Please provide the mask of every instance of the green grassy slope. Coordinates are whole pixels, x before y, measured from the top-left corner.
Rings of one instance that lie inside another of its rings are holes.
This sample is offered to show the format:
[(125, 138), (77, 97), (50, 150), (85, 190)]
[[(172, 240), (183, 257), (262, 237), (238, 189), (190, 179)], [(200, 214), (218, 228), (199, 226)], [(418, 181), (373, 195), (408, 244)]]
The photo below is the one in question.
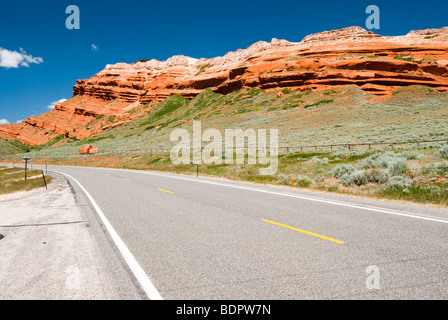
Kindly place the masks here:
[(29, 148), (30, 147), (25, 145), (20, 142), (21, 141), (15, 140), (8, 140), (1, 138), (0, 139), (0, 155), (4, 155), (20, 153), (26, 152)]
[[(227, 95), (215, 94), (208, 89), (190, 101), (176, 94), (151, 109), (143, 116), (124, 125), (106, 130), (97, 136), (78, 141), (67, 140), (61, 145), (55, 148), (50, 144), (38, 148), (40, 153), (56, 155), (77, 154), (82, 145), (90, 143), (104, 151), (124, 151), (132, 149), (170, 148), (174, 143), (170, 141), (170, 133), (176, 128), (192, 129), (192, 120), (201, 120), (203, 129), (214, 128), (222, 131), (227, 128), (279, 129), (279, 144), (285, 146), (348, 143), (430, 140), (448, 138), (448, 94), (435, 91), (427, 87), (411, 86), (397, 91), (392, 97), (380, 102), (369, 102), (371, 96), (363, 92), (355, 86), (341, 86), (330, 90), (298, 92), (285, 91), (280, 98), (277, 92), (266, 92), (259, 89), (243, 89)], [(304, 108), (300, 109), (300, 103)]]
[[(369, 102), (372, 97), (355, 86), (340, 86), (329, 90), (297, 92), (286, 89), (278, 92), (267, 92), (256, 88), (244, 89), (225, 95), (217, 94), (208, 89), (190, 101), (176, 94), (147, 110), (142, 116), (123, 125), (108, 129), (96, 136), (77, 141), (61, 137), (42, 146), (32, 148), (28, 155), (37, 162), (40, 157), (45, 163), (119, 167), (146, 169), (195, 174), (195, 165), (174, 165), (166, 151), (177, 142), (170, 142), (170, 133), (177, 128), (183, 128), (191, 132), (194, 119), (202, 122), (202, 132), (208, 128), (216, 128), (224, 134), (224, 129), (279, 129), (279, 146), (297, 146), (321, 144), (360, 143), (388, 143), (396, 141), (411, 141), (448, 139), (448, 93), (438, 92), (427, 87), (413, 86), (402, 88), (383, 101)], [(448, 198), (445, 191), (448, 185), (448, 147), (439, 144), (414, 146), (409, 144), (406, 150), (392, 150), (385, 149), (369, 150), (358, 148), (347, 153), (346, 149), (309, 149), (304, 152), (293, 151), (279, 156), (277, 173), (267, 176), (259, 176), (259, 169), (264, 165), (208, 165), (200, 164), (200, 174), (257, 182), (290, 185), (294, 174), (294, 187), (306, 187), (320, 190), (433, 203), (448, 205)], [(86, 144), (92, 144), (100, 150), (100, 155), (79, 156), (80, 148)]]

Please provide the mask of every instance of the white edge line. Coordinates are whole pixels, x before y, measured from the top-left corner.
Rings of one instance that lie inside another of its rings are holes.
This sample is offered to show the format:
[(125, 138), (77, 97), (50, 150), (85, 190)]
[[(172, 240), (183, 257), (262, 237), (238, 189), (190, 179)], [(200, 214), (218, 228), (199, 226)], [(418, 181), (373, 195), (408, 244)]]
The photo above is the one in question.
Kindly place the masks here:
[(370, 211), (383, 213), (400, 216), (423, 220), (442, 223), (448, 224), (448, 220), (434, 218), (428, 217), (412, 214), (378, 208), (374, 207), (364, 206), (330, 200), (316, 198), (304, 196), (265, 190), (222, 183), (209, 181), (199, 180), (196, 178), (184, 177), (171, 174), (162, 173), (150, 171), (134, 170), (128, 169), (128, 170), (109, 168), (103, 168), (99, 167), (95, 169), (97, 169), (125, 171), (129, 172), (140, 173), (151, 175), (159, 176), (169, 178), (202, 183), (246, 190), (258, 192), (289, 197), (318, 202), (354, 208)]
[(86, 195), (94, 207), (115, 244), (143, 289), (147, 295), (151, 300), (163, 300), (163, 299), (142, 268), (130, 251), (109, 222), (100, 208), (93, 198), (81, 184), (73, 177), (67, 174), (52, 170), (52, 171), (66, 176), (70, 178), (78, 184), (78, 185)]
[(448, 220), (427, 217), (411, 214), (403, 213), (395, 211), (372, 207), (356, 205), (342, 202), (335, 201), (304, 196), (278, 192), (259, 189), (227, 184), (217, 182), (205, 181), (198, 180), (185, 177), (178, 177), (165, 174), (160, 174), (152, 172), (140, 171), (143, 173), (153, 175), (157, 175), (165, 177), (197, 182), (202, 183), (234, 188), (265, 193), (289, 197), (318, 202), (342, 206), (353, 208), (361, 209), (369, 211), (379, 212), (388, 214), (401, 216), (418, 219), (448, 224)]

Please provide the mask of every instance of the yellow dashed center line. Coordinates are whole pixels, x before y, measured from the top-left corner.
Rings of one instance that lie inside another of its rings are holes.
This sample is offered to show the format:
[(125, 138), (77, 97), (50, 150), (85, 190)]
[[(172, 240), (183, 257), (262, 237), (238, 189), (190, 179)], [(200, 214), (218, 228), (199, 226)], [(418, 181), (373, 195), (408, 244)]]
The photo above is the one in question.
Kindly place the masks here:
[(268, 220), (263, 219), (261, 220), (275, 225), (277, 225), (286, 228), (304, 233), (310, 235), (318, 237), (324, 239), (334, 242), (339, 243), (345, 243), (342, 241), (338, 240), (321, 235), (307, 231), (296, 228), (282, 224)]
[(173, 194), (175, 193), (167, 190), (166, 190), (158, 188), (158, 190), (164, 192), (172, 194)]
[(125, 179), (123, 180), (130, 181), (132, 182), (132, 180), (130, 179)]

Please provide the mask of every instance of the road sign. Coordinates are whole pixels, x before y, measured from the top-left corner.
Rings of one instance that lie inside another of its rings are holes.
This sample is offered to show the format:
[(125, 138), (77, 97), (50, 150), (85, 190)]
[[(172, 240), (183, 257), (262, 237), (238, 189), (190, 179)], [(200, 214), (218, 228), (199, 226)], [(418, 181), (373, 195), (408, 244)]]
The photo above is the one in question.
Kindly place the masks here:
[(25, 181), (27, 181), (27, 164), (30, 163), (30, 157), (22, 157), (22, 162), (26, 163), (25, 164)]

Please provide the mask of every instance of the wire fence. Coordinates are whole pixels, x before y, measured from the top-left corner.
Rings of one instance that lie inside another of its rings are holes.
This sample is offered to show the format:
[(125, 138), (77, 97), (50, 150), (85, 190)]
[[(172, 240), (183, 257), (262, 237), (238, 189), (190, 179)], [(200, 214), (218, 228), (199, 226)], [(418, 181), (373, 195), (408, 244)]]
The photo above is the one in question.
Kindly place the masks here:
[[(320, 153), (329, 152), (337, 150), (356, 151), (354, 150), (364, 151), (384, 148), (397, 149), (408, 147), (414, 147), (416, 148), (427, 147), (435, 144), (448, 143), (448, 139), (439, 139), (437, 140), (403, 141), (387, 142), (338, 143), (328, 144), (304, 145), (269, 147), (250, 147), (246, 146), (243, 148), (238, 147), (228, 148), (222, 148), (222, 155), (226, 154), (226, 151), (231, 151), (231, 153), (250, 153), (254, 154), (257, 153), (272, 154), (307, 153), (311, 152)], [(97, 153), (81, 155), (80, 152), (52, 153), (36, 152), (35, 156), (39, 158), (67, 158), (75, 156), (82, 156), (87, 157), (92, 156), (146, 154), (171, 154), (172, 148), (158, 148), (131, 148), (116, 150), (101, 150)], [(21, 157), (23, 154), (0, 155), (0, 159), (8, 159)], [(193, 154), (204, 150), (203, 146), (201, 149), (190, 149)]]

